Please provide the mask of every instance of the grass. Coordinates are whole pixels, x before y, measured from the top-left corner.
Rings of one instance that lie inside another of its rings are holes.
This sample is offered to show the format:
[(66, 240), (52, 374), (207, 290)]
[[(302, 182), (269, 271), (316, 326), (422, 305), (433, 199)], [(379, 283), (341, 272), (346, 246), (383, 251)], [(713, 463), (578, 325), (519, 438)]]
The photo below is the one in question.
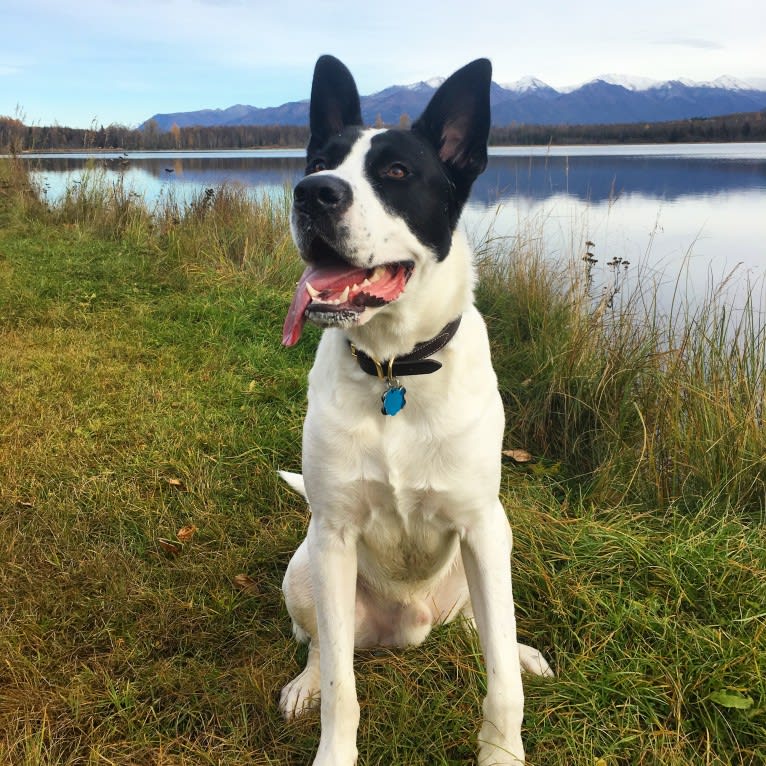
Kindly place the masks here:
[[(290, 352), (278, 344), (297, 264), (287, 233), (286, 202), (256, 199), (237, 188), (215, 189), (184, 205), (168, 199), (152, 211), (128, 191), (94, 175), (55, 205), (43, 203), (17, 164), (0, 164), (0, 675), (0, 763), (30, 765), (121, 764), (298, 766), (309, 763), (319, 737), (316, 714), (286, 725), (276, 711), (277, 692), (300, 668), (306, 651), (294, 644), (279, 590), (284, 567), (306, 528), (302, 503), (278, 485), (275, 469), (298, 467), (306, 375), (318, 335), (314, 330)], [(504, 466), (503, 498), (515, 529), (514, 569), (521, 638), (543, 649), (557, 671), (556, 680), (525, 679), (527, 760), (536, 766), (659, 764), (766, 764), (766, 580), (764, 388), (764, 335), (754, 308), (734, 321), (716, 298), (662, 317), (647, 292), (618, 311), (594, 312), (581, 279), (553, 269), (533, 246), (508, 255), (498, 243), (487, 242), (481, 255), (478, 297), (488, 322), (508, 418), (507, 446), (528, 448), (536, 462)], [(360, 764), (472, 764), (484, 680), (477, 639), (457, 625), (439, 629), (418, 650), (359, 653)], [(183, 544), (175, 535), (192, 524), (197, 532)], [(240, 572), (251, 578), (243, 590), (232, 583)]]

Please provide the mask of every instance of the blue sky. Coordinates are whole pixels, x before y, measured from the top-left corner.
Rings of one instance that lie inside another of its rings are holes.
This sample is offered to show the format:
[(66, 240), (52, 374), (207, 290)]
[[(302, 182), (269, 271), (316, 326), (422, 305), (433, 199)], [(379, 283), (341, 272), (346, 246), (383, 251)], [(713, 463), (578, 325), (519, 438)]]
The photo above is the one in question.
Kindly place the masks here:
[(2, 39), (0, 50), (0, 115), (22, 116), (29, 124), (57, 124), (78, 127), (114, 123), (136, 125), (155, 113), (226, 107), (238, 103), (267, 107), (308, 97), (314, 60), (322, 53), (334, 53), (349, 65), (364, 95), (394, 84), (404, 84), (447, 74), (473, 58), (486, 55), (493, 60), (495, 81), (509, 83), (531, 74), (555, 86), (574, 85), (611, 72), (663, 80), (681, 77), (704, 82), (726, 74), (766, 87), (766, 3), (761, 0), (696, 0), (649, 0), (630, 4), (605, 0), (517, 3), (484, 0), (424, 2), (409, 0), (248, 1), (241, 0), (0, 0)]

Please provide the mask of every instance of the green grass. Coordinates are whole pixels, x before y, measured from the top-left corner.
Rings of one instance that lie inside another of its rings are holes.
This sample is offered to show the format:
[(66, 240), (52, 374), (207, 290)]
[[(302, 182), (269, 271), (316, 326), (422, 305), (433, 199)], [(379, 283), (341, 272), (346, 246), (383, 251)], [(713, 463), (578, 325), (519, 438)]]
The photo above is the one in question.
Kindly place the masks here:
[[(223, 188), (183, 206), (170, 199), (156, 210), (95, 176), (57, 205), (42, 204), (18, 167), (9, 161), (0, 170), (0, 763), (28, 765), (122, 764), (308, 765), (318, 741), (318, 716), (284, 724), (275, 706), (279, 688), (300, 669), (306, 651), (293, 643), (279, 587), (287, 561), (304, 533), (307, 517), (301, 502), (277, 483), (276, 467), (298, 469), (306, 375), (318, 335), (312, 328), (296, 350), (280, 348), (281, 325), (298, 269), (287, 231), (286, 203), (252, 199), (242, 189)], [(539, 252), (527, 249), (499, 259), (497, 244), (486, 244), (478, 296), (487, 318), (508, 419), (507, 446), (530, 449), (535, 463), (504, 466), (503, 497), (515, 530), (514, 570), (521, 639), (542, 648), (556, 669), (556, 680), (525, 679), (527, 761), (540, 766), (658, 764), (766, 764), (766, 578), (764, 390), (764, 338), (752, 311), (736, 325), (715, 301), (665, 317), (632, 304), (620, 314), (594, 315), (579, 278), (553, 271)], [(362, 719), (359, 735), (360, 764), (472, 764), (484, 679), (477, 639), (455, 624), (438, 630), (418, 650), (359, 653), (356, 664)], [(198, 530), (176, 553), (159, 543), (192, 523)], [(242, 572), (254, 580), (246, 592), (231, 583)]]

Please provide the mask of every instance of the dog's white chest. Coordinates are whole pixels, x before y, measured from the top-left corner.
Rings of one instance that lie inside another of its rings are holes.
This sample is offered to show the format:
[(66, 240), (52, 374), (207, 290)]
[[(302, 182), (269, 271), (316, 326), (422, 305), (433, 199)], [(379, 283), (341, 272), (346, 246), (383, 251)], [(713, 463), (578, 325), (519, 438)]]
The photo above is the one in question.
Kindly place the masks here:
[[(498, 491), (497, 459), (503, 414), (495, 409), (495, 391), (466, 416), (465, 408), (451, 407), (449, 392), (440, 387), (439, 397), (447, 401), (446, 417), (433, 417), (433, 407), (423, 407), (424, 397), (434, 396), (426, 387), (412, 385), (412, 403), (394, 418), (381, 415), (375, 397), (374, 386), (330, 387), (321, 353), (312, 376), (312, 388), (304, 438), (304, 469), (310, 502), (316, 514), (331, 510), (334, 525), (341, 525), (357, 537), (358, 574), (377, 591), (392, 599), (405, 602), (444, 577), (459, 556), (460, 539), (465, 528), (471, 525), (478, 508)], [(343, 406), (343, 417), (336, 416), (340, 402)]]
[(359, 541), (359, 568), (377, 581), (411, 585), (422, 584), (440, 575), (444, 567), (451, 562), (457, 552), (458, 534), (450, 517), (445, 511), (450, 505), (449, 497), (430, 489), (415, 489), (401, 485), (366, 482), (358, 488), (358, 494), (364, 498)]

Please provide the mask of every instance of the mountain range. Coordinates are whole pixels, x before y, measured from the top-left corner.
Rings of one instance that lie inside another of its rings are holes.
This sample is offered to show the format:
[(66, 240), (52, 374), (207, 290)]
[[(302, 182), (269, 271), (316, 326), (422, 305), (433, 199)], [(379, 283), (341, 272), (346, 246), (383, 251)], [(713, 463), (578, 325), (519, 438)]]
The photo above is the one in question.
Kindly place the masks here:
[[(556, 89), (533, 77), (527, 77), (514, 83), (504, 85), (492, 82), (490, 94), (493, 124), (500, 126), (514, 123), (548, 125), (600, 124), (656, 122), (757, 111), (766, 108), (766, 91), (728, 76), (721, 77), (711, 82), (698, 83), (680, 79), (661, 82), (615, 75), (604, 75), (579, 86)], [(141, 127), (153, 120), (160, 131), (167, 131), (173, 126), (303, 125), (308, 123), (308, 99), (262, 108), (238, 104), (224, 109), (204, 109), (198, 111), (156, 114)], [(363, 118), (368, 125), (380, 121), (386, 124), (397, 124), (403, 114), (414, 118), (420, 114), (443, 78), (435, 78), (409, 85), (391, 86), (381, 91), (361, 98)]]

